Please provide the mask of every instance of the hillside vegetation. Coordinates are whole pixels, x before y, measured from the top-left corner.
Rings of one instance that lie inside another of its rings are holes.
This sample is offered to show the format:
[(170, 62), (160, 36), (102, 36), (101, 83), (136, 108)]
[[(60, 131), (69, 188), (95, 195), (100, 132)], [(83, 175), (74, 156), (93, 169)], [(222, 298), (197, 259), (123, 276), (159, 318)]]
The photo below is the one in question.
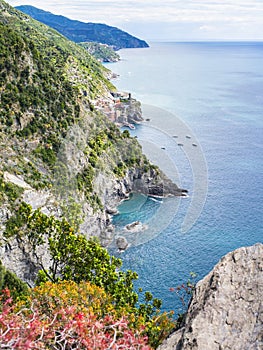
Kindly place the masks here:
[(134, 179), (139, 179), (141, 184), (159, 180), (159, 170), (142, 155), (140, 144), (126, 132), (122, 133), (111, 121), (94, 107), (97, 99), (109, 99), (114, 88), (108, 79), (111, 74), (82, 48), (47, 26), (36, 21), (0, 0), (0, 236), (1, 240), (0, 251), (1, 306), (0, 333), (0, 347), (16, 349), (57, 349), (90, 348), (90, 342), (98, 341), (97, 346), (102, 349), (117, 348), (121, 345), (147, 349), (155, 348), (174, 326), (170, 316), (159, 311), (161, 303), (146, 291), (143, 303), (139, 303), (138, 295), (133, 286), (133, 282), (138, 276), (134, 271), (121, 271), (121, 260), (111, 256), (99, 243), (112, 241), (112, 229), (108, 212), (130, 193)]
[[(52, 178), (55, 164), (58, 165), (58, 153), (62, 151), (62, 143), (73, 126), (87, 131), (87, 137), (79, 146), (85, 157), (86, 164), (81, 167), (83, 171), (89, 172), (89, 180), (99, 156), (107, 149), (114, 147), (117, 158), (119, 156), (115, 145), (123, 139), (119, 130), (102, 115), (93, 110), (93, 102), (96, 98), (109, 95), (109, 91), (115, 89), (107, 78), (109, 72), (79, 46), (69, 41), (55, 31), (23, 14), (1, 1), (0, 26), (0, 50), (1, 114), (1, 127), (0, 140), (2, 140), (1, 165), (1, 171), (7, 170), (24, 177), (32, 187), (39, 188), (52, 185)], [(140, 149), (135, 141), (126, 137), (124, 143), (133, 143), (138, 153)], [(81, 173), (80, 171), (78, 187), (83, 187), (80, 182)], [(7, 152), (8, 146), (13, 150)]]

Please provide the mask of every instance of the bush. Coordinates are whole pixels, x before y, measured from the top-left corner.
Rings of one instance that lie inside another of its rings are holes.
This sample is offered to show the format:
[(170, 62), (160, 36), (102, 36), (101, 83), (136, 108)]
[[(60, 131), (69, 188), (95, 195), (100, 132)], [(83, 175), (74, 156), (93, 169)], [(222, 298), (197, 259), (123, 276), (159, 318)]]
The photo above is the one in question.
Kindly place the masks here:
[(6, 196), (7, 197), (9, 202), (12, 204), (21, 196), (24, 191), (24, 189), (14, 184), (9, 182), (5, 182), (3, 178), (3, 174), (1, 172), (0, 175), (0, 202), (2, 197), (3, 200), (4, 196)]
[(9, 289), (11, 295), (13, 299), (16, 299), (23, 296), (27, 295), (29, 290), (27, 284), (22, 281), (13, 273), (6, 269), (2, 264), (1, 259), (0, 261), (0, 290), (7, 289)]
[[(70, 349), (101, 349), (101, 350), (122, 348), (133, 350), (138, 349), (151, 350), (150, 346), (147, 345), (148, 341), (147, 336), (143, 334), (145, 328), (141, 327), (135, 329), (129, 328), (129, 322), (125, 315), (121, 316), (115, 315), (107, 300), (107, 296), (104, 291), (87, 283), (82, 282), (78, 285), (72, 282), (63, 282), (56, 284), (48, 283), (34, 290), (26, 302), (14, 304), (8, 294), (8, 290), (5, 291), (7, 297), (2, 309), (2, 314), (0, 320), (0, 328), (1, 332), (0, 343), (1, 348), (20, 349)], [(103, 316), (101, 310), (106, 311)]]
[(144, 327), (144, 332), (147, 336), (151, 345), (157, 347), (160, 343), (169, 333), (174, 326), (170, 314), (160, 313), (161, 301), (152, 297), (151, 293), (145, 292), (145, 302), (138, 305), (138, 295), (134, 290), (133, 281), (138, 278), (137, 273), (129, 270), (125, 272), (121, 270), (122, 261), (116, 257), (112, 256), (100, 245), (96, 239), (91, 239), (87, 240), (83, 235), (75, 233), (73, 228), (69, 225), (65, 219), (60, 221), (52, 217), (48, 217), (39, 210), (33, 211), (29, 205), (22, 203), (18, 211), (16, 216), (12, 217), (7, 224), (8, 234), (23, 236), (27, 237), (33, 253), (37, 254), (37, 247), (47, 240), (52, 263), (48, 269), (43, 266), (36, 282), (41, 286), (48, 281), (55, 283), (62, 283), (62, 281), (69, 281), (81, 285), (82, 281), (87, 281), (96, 286), (104, 289), (112, 308), (114, 309), (118, 317), (124, 313), (128, 318), (130, 327), (134, 329), (139, 329), (140, 325)]

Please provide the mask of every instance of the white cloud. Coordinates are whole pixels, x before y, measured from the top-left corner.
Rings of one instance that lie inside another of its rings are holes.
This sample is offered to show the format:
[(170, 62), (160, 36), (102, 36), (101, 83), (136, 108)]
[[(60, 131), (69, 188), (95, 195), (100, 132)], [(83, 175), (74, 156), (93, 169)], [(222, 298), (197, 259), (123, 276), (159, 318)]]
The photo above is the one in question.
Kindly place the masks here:
[[(152, 0), (90, 0), (86, 1), (82, 0), (64, 0), (58, 1), (44, 0), (7, 0), (13, 6), (27, 4), (75, 19), (87, 22), (91, 21), (105, 23), (123, 28), (132, 28), (133, 22), (136, 34), (143, 37), (144, 31), (140, 32), (140, 27), (146, 28), (148, 24), (154, 31), (154, 22), (170, 28), (174, 26), (180, 31), (178, 24), (185, 30), (187, 25), (192, 28), (195, 23), (197, 32), (204, 33), (209, 33), (226, 35), (227, 28), (232, 31), (231, 34), (233, 38), (242, 39), (243, 31), (241, 27), (245, 25), (248, 31), (245, 40), (250, 32), (250, 40), (254, 39), (263, 38), (263, 0)], [(158, 25), (153, 34), (158, 34)], [(185, 35), (182, 31), (181, 35)]]
[(202, 31), (209, 31), (214, 30), (214, 27), (212, 26), (207, 25), (203, 25), (199, 27), (199, 30)]

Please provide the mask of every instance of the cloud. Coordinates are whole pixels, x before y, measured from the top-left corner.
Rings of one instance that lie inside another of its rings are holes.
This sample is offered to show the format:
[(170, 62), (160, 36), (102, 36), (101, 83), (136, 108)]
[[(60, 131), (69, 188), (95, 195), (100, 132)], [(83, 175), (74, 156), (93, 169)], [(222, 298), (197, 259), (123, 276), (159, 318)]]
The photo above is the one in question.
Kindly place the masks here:
[(199, 27), (199, 30), (202, 31), (210, 31), (214, 29), (214, 27), (212, 26), (207, 25), (203, 25)]
[[(262, 0), (160, 0), (92, 0), (85, 1), (81, 0), (63, 0), (57, 1), (45, 0), (45, 3), (41, 0), (7, 0), (12, 6), (16, 6), (20, 4), (29, 4), (52, 12), (58, 14), (64, 15), (70, 18), (88, 22), (90, 21), (95, 22), (105, 23), (125, 29), (129, 24), (136, 23), (139, 27), (136, 28), (136, 32), (140, 31), (140, 24), (144, 28), (147, 24), (153, 28), (154, 23), (161, 23), (169, 27), (179, 24), (185, 29), (185, 24), (196, 24), (196, 30), (203, 33), (215, 30), (216, 27), (220, 33), (220, 27), (224, 27), (221, 31), (225, 32), (227, 27), (233, 31), (233, 27), (237, 38), (243, 30), (237, 25), (249, 27), (249, 32), (258, 37), (263, 35), (263, 4)], [(233, 23), (238, 23), (234, 27)], [(155, 30), (158, 31), (157, 25)]]
[(190, 21), (198, 22), (205, 18), (211, 21), (215, 20), (219, 21), (232, 19), (234, 20), (246, 18), (262, 19), (263, 13), (263, 5), (261, 1), (255, 0), (213, 0), (208, 1), (192, 0), (143, 0), (99, 0), (85, 1), (77, 0), (73, 2), (64, 0), (55, 2), (48, 0), (44, 2), (41, 0), (8, 0), (10, 4), (16, 6), (19, 4), (30, 4), (34, 6), (55, 11), (56, 13), (63, 14), (85, 18), (103, 18), (109, 21), (114, 21), (120, 19), (139, 19), (151, 22), (157, 19), (159, 20), (172, 22), (177, 21), (181, 22)]

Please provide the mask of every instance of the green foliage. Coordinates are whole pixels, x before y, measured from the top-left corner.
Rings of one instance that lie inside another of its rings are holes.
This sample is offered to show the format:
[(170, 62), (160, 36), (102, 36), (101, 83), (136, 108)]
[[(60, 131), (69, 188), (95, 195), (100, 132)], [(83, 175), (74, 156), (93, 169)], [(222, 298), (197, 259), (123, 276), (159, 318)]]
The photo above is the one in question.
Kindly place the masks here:
[(2, 264), (2, 263), (0, 259), (0, 291), (4, 289), (9, 289), (12, 297), (14, 299), (18, 299), (16, 298), (22, 297), (28, 294), (29, 290), (28, 286), (22, 281), (13, 273), (6, 269)]
[[(31, 206), (23, 202), (22, 202), (18, 209), (14, 215), (10, 217), (6, 224), (6, 228), (4, 234), (6, 238), (17, 236), (15, 237), (21, 237), (25, 233), (21, 230), (23, 229), (27, 229), (27, 224), (32, 220), (33, 222), (32, 210)], [(41, 239), (36, 243), (40, 244), (43, 243), (41, 236), (37, 237), (37, 233), (34, 234), (35, 238)], [(41, 227), (40, 226), (37, 230), (41, 232)]]
[(137, 274), (131, 271), (123, 272), (118, 270), (121, 266), (121, 260), (110, 256), (106, 250), (94, 239), (87, 240), (83, 235), (75, 234), (73, 229), (64, 218), (60, 221), (52, 217), (48, 217), (39, 210), (33, 211), (31, 207), (25, 203), (22, 203), (16, 214), (9, 219), (6, 226), (5, 236), (10, 237), (11, 235), (22, 236), (24, 235), (28, 237), (33, 250), (47, 239), (49, 244), (49, 249), (52, 259), (52, 265), (49, 270), (43, 269), (46, 276), (49, 280), (55, 282), (61, 279), (77, 281), (86, 280), (99, 286), (104, 287), (107, 292), (114, 296), (117, 305), (121, 306), (127, 304), (134, 306), (137, 302), (137, 295), (133, 290), (133, 285), (132, 281), (137, 278)]
[(161, 305), (160, 300), (153, 298), (150, 292), (145, 292), (145, 302), (138, 305), (138, 295), (134, 290), (133, 281), (138, 278), (137, 273), (132, 271), (122, 271), (121, 268), (122, 263), (120, 259), (110, 255), (107, 250), (101, 247), (97, 240), (93, 238), (88, 240), (82, 234), (76, 234), (73, 229), (66, 220), (58, 220), (53, 217), (48, 217), (39, 210), (33, 211), (29, 205), (22, 203), (15, 216), (11, 217), (7, 223), (7, 229), (5, 233), (7, 239), (11, 234), (24, 239), (26, 237), (33, 253), (37, 254), (37, 247), (47, 241), (49, 252), (51, 256), (51, 266), (47, 270), (43, 265), (36, 281), (37, 285), (50, 281), (56, 283), (62, 280), (74, 281), (76, 283), (81, 283), (81, 281), (88, 281), (93, 284), (104, 289), (107, 294), (111, 297), (113, 307), (120, 313), (124, 311), (131, 315), (130, 324), (133, 328), (143, 324), (151, 345), (156, 347), (160, 342), (170, 331), (173, 326), (174, 326), (170, 315), (160, 313), (159, 309)]
[(17, 165), (15, 170), (19, 172), (23, 177), (26, 182), (34, 188), (38, 190), (45, 188), (50, 188), (51, 186), (50, 180), (48, 176), (47, 175), (42, 173), (38, 170), (37, 165), (35, 165), (30, 161), (23, 161), (23, 159), (19, 159), (20, 161)]
[(0, 173), (0, 203), (2, 203), (7, 199), (10, 204), (14, 204), (15, 201), (21, 196), (24, 191), (24, 189), (10, 182), (5, 182), (3, 178), (3, 174)]
[(43, 162), (50, 166), (54, 166), (56, 162), (57, 158), (55, 153), (53, 149), (50, 147), (46, 147), (40, 146), (33, 152), (41, 158)]
[[(0, 110), (3, 115), (2, 123), (9, 127), (14, 124), (17, 130), (17, 135), (23, 137), (29, 137), (37, 133), (42, 135), (45, 142), (54, 134), (56, 140), (62, 132), (66, 132), (68, 126), (74, 121), (73, 106), (76, 102), (76, 93), (73, 88), (62, 75), (59, 71), (52, 66), (35, 48), (33, 43), (28, 39), (7, 26), (0, 23), (0, 73), (6, 78), (1, 81), (2, 94), (1, 95), (1, 106)], [(31, 116), (26, 124), (21, 122), (25, 113), (31, 111)], [(28, 64), (28, 57), (33, 51), (33, 56), (38, 58), (33, 60), (31, 68)], [(45, 160), (50, 158), (50, 149), (44, 155), (45, 147), (42, 152)]]
[[(0, 109), (1, 117), (0, 126), (4, 133), (14, 140), (18, 139), (16, 152), (25, 151), (25, 144), (23, 140), (38, 141), (38, 146), (26, 156), (37, 165), (30, 170), (30, 166), (25, 164), (19, 170), (24, 179), (34, 188), (39, 189), (46, 187), (51, 188), (61, 149), (62, 141), (66, 137), (68, 129), (76, 123), (81, 126), (85, 124), (83, 109), (87, 110), (92, 100), (108, 89), (114, 89), (106, 77), (107, 70), (95, 60), (81, 47), (67, 40), (55, 31), (17, 11), (13, 9), (7, 4), (3, 3), (0, 15), (0, 77), (1, 102)], [(89, 138), (84, 145), (86, 155), (89, 163), (77, 174), (76, 181), (78, 190), (83, 193), (92, 206), (94, 210), (102, 210), (103, 206), (100, 199), (101, 193), (93, 193), (93, 183), (97, 174), (105, 168), (119, 177), (123, 177), (127, 171), (128, 167), (139, 166), (144, 166), (145, 162), (137, 143), (130, 138), (128, 132), (121, 133), (111, 122), (96, 112), (90, 112), (91, 124), (87, 131)], [(108, 158), (109, 164), (105, 164)]]
[(130, 136), (130, 134), (128, 130), (124, 130), (122, 134), (124, 136), (122, 137), (129, 138)]
[(76, 202), (72, 197), (68, 197), (63, 203), (61, 207), (63, 211), (63, 215), (66, 219), (71, 227), (76, 231), (78, 231), (80, 225), (83, 221), (83, 217), (82, 206), (81, 204)]
[(119, 177), (124, 177), (125, 173), (125, 172), (127, 168), (126, 164), (121, 161), (120, 162), (119, 161), (117, 165), (113, 170), (114, 174)]
[(0, 14), (0, 81), (1, 101), (0, 110), (1, 116), (0, 125), (2, 130), (9, 135), (17, 136), (22, 139), (40, 137), (42, 142), (37, 151), (45, 164), (54, 165), (56, 155), (62, 138), (64, 138), (69, 127), (81, 118), (81, 100), (86, 99), (86, 105), (93, 99), (108, 88), (113, 89), (112, 85), (104, 75), (107, 70), (95, 60), (79, 46), (67, 40), (55, 31), (19, 12), (3, 2)]
[(94, 170), (91, 164), (89, 164), (82, 172), (77, 174), (76, 178), (77, 180), (77, 185), (79, 190), (84, 192), (86, 195), (87, 197), (93, 190), (93, 186), (92, 184), (95, 174)]
[(119, 139), (115, 141), (116, 148), (120, 151), (116, 158), (117, 158), (113, 168), (113, 173), (117, 176), (121, 178), (125, 176), (128, 170), (134, 168), (140, 168), (143, 172), (147, 172), (152, 170), (155, 171), (151, 164), (148, 160), (142, 153), (141, 147), (136, 139), (130, 137), (129, 132), (125, 130)]
[(91, 194), (86, 197), (89, 202), (91, 205), (95, 213), (96, 212), (104, 210), (102, 209), (104, 208), (100, 198), (99, 197), (96, 193), (92, 193), (94, 194)]
[[(80, 172), (76, 175), (78, 190), (84, 192), (86, 198), (90, 203), (94, 210), (102, 210), (103, 206), (98, 194), (93, 193), (93, 182), (97, 172), (101, 170), (105, 161), (101, 161), (104, 155), (108, 158), (114, 159), (113, 163), (115, 164), (115, 160), (112, 155), (114, 151), (119, 155), (119, 158), (122, 158), (125, 140), (124, 139), (128, 135), (124, 136), (114, 125), (112, 125), (101, 116), (97, 115), (95, 121), (98, 123), (90, 133), (84, 153), (87, 156), (89, 164)], [(124, 177), (127, 167), (121, 160), (116, 167), (112, 170), (114, 174), (120, 177)], [(133, 149), (132, 146), (130, 149), (131, 153)], [(131, 139), (127, 139), (128, 143)]]

